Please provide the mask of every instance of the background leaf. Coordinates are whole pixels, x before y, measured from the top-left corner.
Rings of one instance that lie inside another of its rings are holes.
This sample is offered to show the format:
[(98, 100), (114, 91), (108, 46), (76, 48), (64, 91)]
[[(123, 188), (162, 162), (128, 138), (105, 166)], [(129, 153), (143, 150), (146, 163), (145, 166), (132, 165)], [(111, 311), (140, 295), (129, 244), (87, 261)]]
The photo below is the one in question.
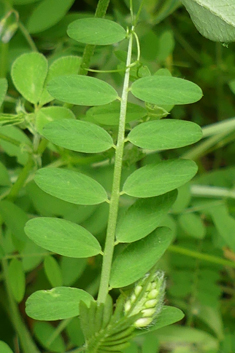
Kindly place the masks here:
[(27, 25), (28, 31), (31, 33), (38, 33), (43, 31), (51, 27), (60, 21), (65, 15), (74, 2), (76, 0), (42, 0), (37, 7), (35, 7), (33, 12), (29, 18)]
[(207, 38), (214, 41), (224, 42), (228, 42), (235, 41), (235, 18), (234, 20), (235, 5), (233, 0), (182, 0), (182, 2), (186, 8), (190, 15), (193, 22), (200, 33)]
[(13, 82), (18, 91), (22, 94), (25, 99), (34, 104), (36, 104), (39, 102), (43, 87), (45, 79), (47, 74), (48, 66), (46, 58), (42, 54), (36, 52), (23, 54), (16, 59), (12, 65), (11, 74)]
[(196, 124), (192, 122), (170, 119), (159, 120), (151, 121), (144, 123), (138, 125), (132, 129), (128, 136), (128, 140), (135, 145), (142, 148), (153, 150), (163, 150), (177, 148), (189, 145), (198, 141), (202, 138), (202, 131), (200, 127)]
[(64, 169), (56, 168), (44, 168), (37, 171), (35, 177), (35, 182), (41, 189), (49, 194), (58, 198), (65, 201), (80, 205), (93, 205), (101, 203), (107, 200), (107, 194), (103, 187), (96, 181), (92, 178), (78, 172), (73, 171)]
[(43, 132), (43, 128), (50, 122), (62, 119), (75, 119), (75, 116), (73, 112), (69, 109), (64, 107), (56, 106), (49, 106), (51, 107), (46, 107), (39, 110), (36, 115), (36, 127), (39, 133), (42, 134)]
[(146, 237), (127, 246), (123, 251), (118, 254), (113, 263), (111, 271), (110, 286), (113, 288), (118, 288), (126, 286), (136, 281), (142, 277), (154, 266), (164, 253), (170, 244), (172, 240), (172, 234), (170, 229), (165, 227), (161, 227), (156, 230), (150, 234)]
[(79, 42), (87, 44), (96, 45), (107, 45), (115, 43), (125, 39), (126, 35), (126, 31), (118, 23), (102, 18), (86, 18), (82, 19), (79, 19), (71, 23), (68, 28), (67, 32), (69, 37)]
[(135, 202), (125, 213), (120, 219), (117, 224), (116, 236), (117, 242), (132, 242), (140, 239), (144, 237), (158, 227), (166, 215), (175, 200), (177, 195), (177, 191), (172, 191), (172, 192), (152, 198), (144, 199), (140, 199)]
[(191, 179), (195, 175), (197, 171), (197, 166), (195, 162), (188, 160), (179, 159), (177, 160), (165, 160), (160, 162), (156, 164), (151, 164), (143, 167), (133, 172), (126, 180), (123, 187), (123, 192), (131, 196), (138, 197), (151, 197), (160, 195), (177, 188), (181, 186)]
[[(51, 352), (56, 352), (60, 353), (65, 352), (66, 349), (62, 336), (57, 333), (55, 333), (56, 329), (55, 327), (54, 327), (50, 324), (46, 322), (35, 322), (33, 328), (33, 332), (36, 338), (41, 345), (45, 348)], [(51, 344), (51, 339), (55, 334), (55, 337)]]
[(25, 227), (25, 231), (28, 237), (34, 241), (38, 245), (46, 249), (64, 256), (72, 257), (76, 258), (89, 257), (99, 254), (101, 252), (101, 248), (98, 242), (94, 236), (84, 228), (76, 224), (62, 219), (56, 218), (43, 217), (39, 217), (28, 221)]
[(52, 256), (46, 256), (44, 260), (44, 269), (47, 277), (52, 287), (58, 287), (63, 285), (62, 276), (61, 270), (59, 265), (55, 258)]
[(18, 303), (20, 303), (24, 297), (25, 289), (25, 276), (22, 264), (18, 259), (12, 259), (9, 265), (8, 271), (10, 287), (11, 287), (12, 293), (15, 299)]
[(201, 88), (194, 83), (183, 79), (169, 76), (158, 76), (149, 76), (141, 78), (133, 83), (131, 87), (131, 91), (134, 96), (146, 102), (158, 105), (174, 105), (187, 104), (196, 102), (202, 98), (202, 93)]
[(79, 315), (79, 303), (81, 300), (88, 305), (93, 300), (92, 296), (88, 293), (80, 289), (68, 287), (58, 287), (50, 290), (40, 290), (34, 293), (27, 299), (26, 304), (26, 312), (28, 316), (37, 320), (43, 320), (48, 321), (61, 320), (73, 317)]
[(0, 349), (1, 353), (13, 353), (13, 352), (9, 346), (3, 341), (0, 341)]
[(69, 103), (77, 105), (83, 105), (88, 106), (108, 104), (118, 98), (118, 95), (114, 88), (104, 81), (99, 80), (97, 78), (79, 75), (66, 75), (52, 79), (47, 86), (48, 92), (55, 98), (63, 102)]
[(8, 85), (7, 80), (4, 78), (0, 78), (0, 108), (3, 102), (7, 91)]
[(97, 153), (105, 151), (109, 149), (113, 146), (113, 141), (110, 135), (102, 128), (94, 124), (88, 122), (77, 120), (73, 120), (61, 119), (47, 124), (43, 130), (43, 136), (53, 143), (62, 147), (75, 151), (79, 152), (92, 153)]

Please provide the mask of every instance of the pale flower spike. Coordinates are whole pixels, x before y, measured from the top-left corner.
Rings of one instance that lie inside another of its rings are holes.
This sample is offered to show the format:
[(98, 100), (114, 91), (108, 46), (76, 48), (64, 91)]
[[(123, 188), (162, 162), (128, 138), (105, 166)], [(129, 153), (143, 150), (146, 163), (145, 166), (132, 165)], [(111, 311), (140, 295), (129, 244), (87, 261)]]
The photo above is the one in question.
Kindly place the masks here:
[[(153, 278), (149, 281), (149, 273), (144, 278), (137, 282), (133, 291), (124, 306), (124, 311), (127, 316), (132, 316), (137, 314), (141, 312), (143, 316), (136, 320), (134, 324), (135, 328), (142, 328), (147, 327), (151, 325), (161, 311), (163, 306), (163, 302), (165, 289), (165, 283), (164, 274), (162, 271), (158, 271), (151, 277)], [(146, 288), (146, 284), (147, 280), (149, 283), (148, 283)]]

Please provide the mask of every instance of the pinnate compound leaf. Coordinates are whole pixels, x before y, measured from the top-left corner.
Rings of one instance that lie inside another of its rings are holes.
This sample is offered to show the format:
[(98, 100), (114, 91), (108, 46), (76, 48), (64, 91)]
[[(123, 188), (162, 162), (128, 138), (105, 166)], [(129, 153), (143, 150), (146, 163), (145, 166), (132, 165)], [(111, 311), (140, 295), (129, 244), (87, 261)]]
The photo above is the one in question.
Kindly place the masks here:
[(80, 301), (84, 301), (88, 306), (93, 299), (93, 298), (90, 294), (80, 289), (68, 287), (57, 287), (50, 290), (40, 290), (35, 292), (27, 299), (26, 304), (26, 312), (28, 316), (34, 319), (39, 320), (52, 321), (57, 320), (61, 320), (77, 316), (79, 315), (79, 305)]
[(62, 119), (75, 119), (75, 116), (71, 110), (67, 108), (59, 106), (48, 106), (50, 107), (45, 107), (39, 110), (36, 115), (36, 127), (39, 133), (42, 134), (44, 126), (51, 122)]
[(131, 242), (136, 241), (144, 237), (150, 233), (159, 226), (162, 221), (165, 217), (170, 208), (176, 200), (177, 192), (173, 190), (172, 192), (152, 198), (144, 199), (140, 199), (135, 202), (125, 213), (120, 219), (117, 224), (116, 237), (118, 242)]
[(143, 167), (133, 172), (126, 180), (123, 187), (123, 192), (131, 196), (144, 198), (156, 196), (161, 195), (165, 193), (175, 189), (183, 185), (191, 179), (193, 178), (197, 171), (197, 166), (195, 162), (190, 160), (182, 159), (172, 160), (165, 160), (155, 164), (150, 164)]
[(192, 82), (179, 78), (168, 76), (149, 76), (138, 79), (134, 82), (131, 87), (131, 91), (134, 96), (146, 102), (158, 105), (174, 105), (187, 104), (196, 102), (202, 98), (202, 91), (199, 86)]
[(127, 246), (123, 251), (118, 254), (113, 263), (111, 273), (110, 286), (113, 288), (118, 288), (122, 287), (127, 286), (136, 281), (145, 275), (154, 265), (159, 260), (166, 250), (170, 244), (172, 240), (172, 233), (170, 229), (166, 227), (160, 227), (146, 237)]
[(21, 302), (24, 296), (25, 290), (25, 276), (22, 264), (22, 262), (17, 259), (12, 259), (9, 265), (8, 271), (9, 281), (12, 293), (15, 300), (19, 303)]
[(8, 86), (7, 80), (4, 78), (0, 78), (0, 108), (4, 100), (4, 98), (6, 94)]
[(107, 194), (104, 188), (95, 180), (90, 177), (78, 172), (73, 171), (64, 169), (56, 168), (44, 168), (37, 171), (34, 179), (36, 183), (41, 189), (47, 193), (60, 199), (68, 202), (80, 205), (92, 205), (99, 204), (107, 200)]
[(55, 77), (47, 84), (47, 89), (51, 96), (63, 102), (78, 105), (90, 106), (97, 105), (97, 106), (107, 104), (117, 99), (118, 95), (114, 88), (107, 83), (103, 81), (96, 78), (80, 75), (65, 75), (63, 76)]
[(76, 0), (43, 0), (35, 7), (33, 12), (29, 18), (27, 25), (27, 28), (30, 33), (39, 33), (51, 27), (57, 23), (63, 18), (74, 2)]
[(45, 81), (44, 86), (43, 92), (40, 99), (40, 105), (43, 105), (53, 100), (54, 99), (49, 93), (47, 90), (46, 85), (55, 77), (74, 74), (78, 74), (81, 62), (81, 58), (77, 56), (73, 56), (71, 55), (69, 56), (65, 56), (61, 57), (56, 60), (50, 65), (48, 70), (48, 74)]
[(113, 21), (102, 18), (85, 18), (83, 19), (79, 19), (71, 23), (68, 27), (67, 32), (69, 37), (79, 42), (87, 44), (96, 45), (107, 45), (115, 43), (123, 40), (126, 36), (126, 30), (117, 23)]
[(235, 41), (235, 19), (234, 15), (235, 11), (235, 5), (234, 0), (182, 0), (183, 5), (184, 5), (189, 13), (194, 24), (200, 33), (207, 38), (214, 41), (223, 42), (228, 42)]
[(100, 245), (95, 237), (89, 232), (84, 228), (72, 222), (62, 219), (58, 218), (42, 217), (38, 217), (28, 221), (25, 227), (25, 231), (28, 237), (32, 240), (38, 245), (46, 249), (64, 256), (72, 257), (77, 258), (90, 257), (98, 254), (102, 251)]
[(0, 341), (0, 352), (3, 353), (13, 353), (13, 352), (9, 346), (3, 341)]
[(156, 319), (156, 323), (149, 327), (146, 333), (146, 330), (136, 330), (135, 333), (136, 335), (140, 335), (145, 334), (148, 332), (154, 331), (166, 326), (170, 325), (183, 319), (184, 315), (184, 313), (179, 309), (175, 307), (167, 306), (163, 306), (162, 310), (159, 314)]
[(128, 138), (130, 142), (139, 147), (152, 150), (163, 150), (177, 148), (189, 145), (194, 143), (198, 141), (202, 138), (202, 131), (200, 127), (196, 124), (192, 122), (179, 120), (169, 119), (162, 120), (157, 120), (146, 122), (136, 126), (133, 130), (129, 133)]
[(113, 141), (110, 135), (102, 128), (94, 124), (87, 122), (79, 120), (75, 120), (61, 119), (47, 124), (43, 130), (43, 136), (51, 142), (55, 144), (73, 151), (89, 153), (97, 153), (105, 151), (112, 147)]
[(48, 64), (46, 59), (43, 55), (39, 53), (34, 52), (32, 53), (27, 53), (23, 54), (16, 59), (12, 65), (11, 74), (13, 82), (16, 88), (22, 95), (25, 99), (34, 104), (38, 103), (40, 99), (42, 93), (44, 82), (46, 78), (48, 68)]

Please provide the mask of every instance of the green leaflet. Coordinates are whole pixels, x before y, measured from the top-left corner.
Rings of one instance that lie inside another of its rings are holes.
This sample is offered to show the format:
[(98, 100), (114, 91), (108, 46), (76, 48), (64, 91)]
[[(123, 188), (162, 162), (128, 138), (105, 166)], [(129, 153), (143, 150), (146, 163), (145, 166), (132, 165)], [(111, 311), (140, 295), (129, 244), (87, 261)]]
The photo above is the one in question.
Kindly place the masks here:
[(151, 121), (138, 125), (133, 129), (131, 131), (128, 136), (128, 140), (139, 147), (152, 150), (163, 150), (177, 148), (189, 145), (198, 141), (202, 138), (202, 131), (200, 127), (196, 124), (192, 122), (179, 120), (168, 119), (159, 120)]
[(118, 95), (115, 89), (106, 82), (93, 77), (84, 76), (80, 75), (66, 75), (64, 76), (56, 77), (51, 80), (47, 86), (47, 89), (51, 96), (63, 102), (79, 105), (89, 106), (98, 105), (96, 106), (107, 104), (117, 99)]
[(74, 2), (76, 0), (43, 0), (35, 7), (33, 12), (29, 18), (27, 25), (27, 27), (30, 33), (38, 33), (43, 31), (51, 27), (57, 23), (65, 16), (67, 12)]
[(98, 242), (94, 236), (84, 228), (74, 223), (61, 219), (57, 218), (43, 217), (39, 217), (28, 221), (25, 227), (25, 231), (28, 237), (32, 240), (38, 245), (46, 249), (64, 256), (72, 257), (77, 258), (90, 257), (101, 253), (101, 248)]
[(25, 274), (23, 269), (22, 262), (17, 259), (12, 259), (9, 265), (8, 271), (9, 281), (12, 293), (15, 300), (19, 303), (21, 302), (24, 297), (25, 289)]
[(25, 99), (34, 104), (37, 104), (39, 101), (42, 93), (44, 82), (46, 78), (48, 67), (47, 60), (42, 54), (35, 52), (23, 54), (17, 58), (14, 62), (12, 66), (11, 73), (12, 79), (15, 86)]
[(140, 239), (144, 237), (150, 233), (159, 226), (162, 221), (165, 217), (170, 208), (176, 199), (177, 193), (176, 191), (172, 191), (172, 192), (152, 198), (144, 199), (140, 199), (135, 202), (125, 213), (120, 219), (117, 224), (116, 236), (117, 242), (132, 242)]
[(206, 233), (206, 229), (200, 216), (194, 213), (186, 213), (179, 216), (179, 223), (185, 233), (193, 237), (198, 239), (202, 239), (205, 237)]
[(56, 259), (52, 256), (46, 256), (44, 260), (44, 270), (47, 277), (52, 287), (53, 287), (63, 286), (62, 273), (61, 269)]
[(64, 169), (56, 168), (44, 168), (37, 171), (35, 177), (35, 182), (41, 189), (49, 194), (58, 198), (65, 201), (80, 205), (93, 205), (101, 203), (107, 200), (107, 194), (104, 188), (96, 181), (92, 178), (78, 172), (73, 171)]
[(136, 97), (146, 102), (158, 105), (174, 105), (187, 104), (196, 102), (202, 98), (202, 92), (201, 88), (194, 83), (183, 79), (169, 76), (160, 76), (157, 75), (153, 76), (149, 76), (141, 78), (137, 80), (132, 84), (131, 89), (132, 94)]
[(43, 136), (47, 138), (51, 142), (62, 147), (75, 151), (79, 152), (92, 153), (97, 153), (105, 151), (109, 149), (113, 146), (113, 141), (110, 135), (102, 128), (94, 124), (87, 122), (79, 120), (61, 119), (50, 123), (46, 125), (42, 132)]
[[(33, 328), (33, 332), (36, 338), (43, 347), (52, 352), (59, 352), (57, 353), (65, 352), (66, 350), (65, 344), (61, 334), (56, 333), (56, 328), (54, 327), (50, 324), (46, 322), (35, 322)], [(56, 337), (53, 339), (52, 343), (47, 343), (51, 341), (51, 337), (55, 334)]]
[(13, 353), (13, 352), (9, 346), (3, 341), (0, 341), (0, 349), (1, 353)]
[(223, 42), (230, 42), (235, 41), (235, 20), (234, 16), (235, 8), (234, 0), (182, 0), (182, 2), (186, 8), (190, 15), (193, 22), (200, 33), (207, 38), (214, 41)]
[(183, 185), (191, 179), (195, 175), (197, 171), (197, 167), (196, 163), (190, 160), (179, 159), (177, 160), (165, 160), (155, 164), (150, 164), (143, 167), (133, 172), (126, 180), (123, 187), (123, 192), (131, 196), (144, 198), (149, 197), (158, 196), (177, 188)]
[(23, 242), (27, 241), (26, 233), (25, 235), (24, 228), (25, 224), (28, 220), (28, 215), (20, 207), (9, 201), (5, 200), (0, 202), (0, 214), (2, 219), (7, 226), (15, 237), (19, 240)]
[(118, 23), (102, 18), (85, 18), (83, 19), (79, 19), (71, 23), (68, 27), (67, 34), (68, 32), (69, 37), (79, 42), (87, 44), (96, 45), (107, 45), (115, 43), (125, 39), (126, 35), (126, 31)]
[(73, 317), (79, 315), (79, 305), (80, 301), (82, 301), (89, 305), (93, 299), (91, 295), (83, 290), (75, 288), (67, 287), (57, 287), (50, 290), (40, 290), (35, 292), (27, 299), (26, 304), (26, 312), (28, 316), (37, 320), (43, 320), (48, 321), (61, 320)]
[(156, 230), (144, 238), (129, 245), (121, 252), (118, 254), (113, 263), (111, 273), (110, 286), (113, 288), (117, 288), (126, 286), (136, 281), (145, 275), (146, 271), (147, 273), (161, 257), (164, 253), (170, 244), (172, 240), (172, 234), (170, 229), (166, 227), (162, 227), (156, 229)]
[(4, 78), (0, 78), (0, 108), (3, 102), (7, 91), (8, 85), (8, 83), (6, 79)]

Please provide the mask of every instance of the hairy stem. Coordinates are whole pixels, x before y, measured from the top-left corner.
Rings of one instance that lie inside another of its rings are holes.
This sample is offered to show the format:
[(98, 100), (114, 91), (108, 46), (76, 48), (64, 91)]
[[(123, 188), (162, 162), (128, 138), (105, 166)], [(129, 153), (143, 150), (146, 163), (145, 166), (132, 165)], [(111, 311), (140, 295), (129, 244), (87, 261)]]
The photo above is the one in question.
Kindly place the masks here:
[[(79, 74), (84, 75), (88, 74), (87, 73), (87, 69), (89, 68), (90, 64), (91, 57), (93, 56), (95, 45), (91, 45), (87, 44), (84, 50), (84, 51), (81, 64), (80, 67)], [(101, 18), (105, 16), (110, 0), (99, 0), (96, 10), (95, 17)]]
[(109, 284), (111, 268), (114, 246), (116, 227), (118, 213), (120, 193), (120, 186), (122, 167), (123, 152), (124, 148), (125, 140), (125, 127), (127, 104), (129, 86), (130, 68), (132, 52), (133, 35), (131, 32), (128, 48), (125, 77), (123, 87), (121, 102), (119, 125), (118, 136), (115, 155), (114, 170), (112, 190), (110, 202), (109, 215), (106, 239), (105, 247), (104, 251), (100, 285), (98, 297), (98, 302), (104, 303), (109, 290)]

